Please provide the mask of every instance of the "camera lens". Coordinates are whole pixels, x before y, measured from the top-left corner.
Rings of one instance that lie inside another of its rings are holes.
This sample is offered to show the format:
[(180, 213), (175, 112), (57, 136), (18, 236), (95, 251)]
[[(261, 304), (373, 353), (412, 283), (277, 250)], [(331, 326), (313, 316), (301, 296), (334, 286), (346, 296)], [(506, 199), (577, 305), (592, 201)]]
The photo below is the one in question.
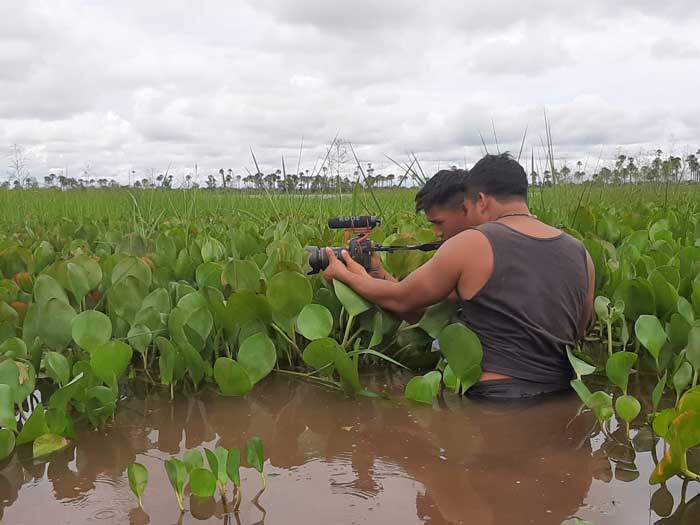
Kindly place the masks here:
[[(320, 248), (316, 246), (308, 246), (304, 248), (309, 254), (309, 260), (308, 262), (311, 268), (309, 275), (319, 273), (327, 268), (329, 263), (328, 257), (325, 248)], [(337, 258), (341, 258), (342, 248), (332, 248)]]

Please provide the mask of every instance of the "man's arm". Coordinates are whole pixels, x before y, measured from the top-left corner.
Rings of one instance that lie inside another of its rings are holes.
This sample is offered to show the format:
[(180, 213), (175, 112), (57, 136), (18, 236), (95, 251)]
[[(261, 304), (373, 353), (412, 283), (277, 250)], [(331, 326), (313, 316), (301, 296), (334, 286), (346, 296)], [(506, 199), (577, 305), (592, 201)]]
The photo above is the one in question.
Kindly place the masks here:
[(343, 251), (344, 259), (348, 265), (347, 269), (335, 256), (332, 251), (328, 251), (329, 265), (324, 274), (327, 279), (334, 278), (343, 282), (364, 298), (384, 309), (399, 313), (411, 312), (437, 303), (446, 298), (456, 289), (471, 258), (465, 256), (474, 244), (480, 241), (481, 234), (476, 231), (465, 231), (444, 243), (427, 263), (417, 269), (400, 282), (393, 282), (371, 278), (367, 273), (358, 271), (354, 266), (360, 266)]
[(593, 307), (595, 291), (595, 267), (590, 255), (586, 250), (586, 260), (588, 279), (588, 285), (586, 301), (584, 306), (583, 315), (579, 327), (579, 337), (583, 338), (591, 327), (593, 320)]

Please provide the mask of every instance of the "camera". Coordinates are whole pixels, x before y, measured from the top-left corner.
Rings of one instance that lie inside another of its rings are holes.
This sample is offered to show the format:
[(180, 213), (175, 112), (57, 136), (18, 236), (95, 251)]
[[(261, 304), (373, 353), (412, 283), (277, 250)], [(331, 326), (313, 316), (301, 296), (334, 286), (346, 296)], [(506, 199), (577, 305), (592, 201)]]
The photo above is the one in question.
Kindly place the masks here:
[[(350, 240), (347, 248), (332, 247), (334, 254), (342, 261), (341, 250), (346, 249), (351, 257), (369, 272), (371, 267), (371, 258), (372, 252), (391, 252), (417, 250), (425, 252), (435, 250), (440, 246), (441, 242), (426, 243), (418, 245), (402, 246), (381, 246), (368, 238), (370, 231), (382, 222), (378, 216), (348, 216), (346, 217), (333, 217), (328, 220), (328, 226), (332, 229), (349, 229), (358, 234)], [(329, 264), (328, 256), (324, 248), (320, 248), (316, 246), (308, 246), (304, 248), (309, 254), (309, 264), (311, 268), (309, 275), (318, 273), (326, 269)]]
[[(372, 248), (377, 245), (368, 238), (369, 231), (381, 223), (381, 218), (374, 216), (347, 216), (345, 217), (335, 217), (328, 219), (328, 227), (332, 229), (350, 229), (358, 234), (349, 241), (347, 248), (335, 247), (331, 248), (337, 257), (342, 260), (341, 250), (346, 249), (351, 257), (362, 266), (369, 271), (371, 262), (371, 256)], [(310, 274), (315, 274), (326, 269), (329, 263), (328, 256), (324, 248), (320, 248), (316, 246), (308, 246), (304, 249), (310, 254), (309, 259), (309, 264), (311, 268)]]

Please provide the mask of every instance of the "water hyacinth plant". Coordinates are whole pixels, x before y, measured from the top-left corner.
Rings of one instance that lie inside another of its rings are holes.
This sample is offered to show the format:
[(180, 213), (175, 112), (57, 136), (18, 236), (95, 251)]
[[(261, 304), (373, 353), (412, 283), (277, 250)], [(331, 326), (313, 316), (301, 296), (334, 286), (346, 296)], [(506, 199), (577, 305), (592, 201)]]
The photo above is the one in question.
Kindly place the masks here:
[[(482, 349), (477, 337), (465, 326), (454, 323), (454, 305), (444, 303), (428, 308), (418, 323), (408, 324), (366, 302), (346, 286), (309, 275), (304, 245), (343, 246), (342, 234), (325, 228), (328, 216), (376, 211), (385, 219), (372, 233), (372, 239), (389, 244), (413, 244), (434, 239), (428, 224), (413, 212), (413, 191), (396, 190), (367, 195), (359, 189), (351, 194), (314, 199), (301, 195), (250, 195), (234, 192), (117, 191), (92, 192), (87, 200), (72, 192), (0, 192), (4, 227), (0, 233), (0, 459), (10, 457), (16, 447), (32, 447), (43, 458), (75, 438), (75, 425), (108, 426), (134, 382), (162, 389), (172, 398), (208, 389), (224, 396), (245, 396), (273, 374), (285, 374), (354, 396), (375, 394), (364, 385), (361, 370), (377, 366), (406, 367), (417, 374), (405, 388), (405, 397), (429, 406), (440, 393), (465, 393), (480, 376)], [(623, 190), (599, 184), (533, 188), (532, 209), (541, 218), (583, 240), (596, 266), (595, 323), (581, 344), (567, 353), (575, 374), (571, 385), (608, 432), (617, 422), (631, 433), (637, 424), (648, 424), (666, 444), (670, 457), (662, 471), (691, 479), (693, 470), (683, 467), (683, 451), (694, 447), (694, 396), (700, 369), (700, 215), (697, 192), (685, 187), (632, 186)], [(213, 451), (217, 464), (191, 454), (165, 465), (180, 507), (193, 471), (202, 494), (227, 487), (223, 473), (239, 488), (240, 453)], [(427, 260), (429, 253), (382, 254), (385, 269), (400, 279)], [(652, 377), (656, 385), (649, 400), (637, 391), (642, 377)], [(30, 396), (41, 386), (39, 405)], [(436, 340), (440, 351), (430, 352)]]
[[(177, 504), (181, 512), (185, 512), (184, 501), (185, 490), (189, 487), (190, 494), (199, 498), (211, 498), (218, 490), (224, 505), (227, 505), (226, 493), (229, 481), (233, 483), (234, 489), (233, 511), (238, 512), (242, 497), (240, 469), (241, 465), (240, 449), (235, 448), (227, 449), (220, 446), (213, 449), (203, 449), (209, 469), (205, 467), (201, 451), (197, 449), (186, 450), (182, 459), (172, 458), (164, 461), (165, 470), (176, 498)], [(245, 444), (246, 457), (249, 465), (259, 473), (263, 486), (252, 500), (255, 504), (267, 487), (267, 481), (264, 471), (265, 456), (263, 443), (260, 437), (253, 436)], [(149, 475), (146, 467), (139, 463), (132, 463), (127, 469), (127, 476), (130, 487), (137, 499), (139, 507), (143, 507), (143, 494), (148, 482)], [(0, 447), (3, 437), (0, 433)]]

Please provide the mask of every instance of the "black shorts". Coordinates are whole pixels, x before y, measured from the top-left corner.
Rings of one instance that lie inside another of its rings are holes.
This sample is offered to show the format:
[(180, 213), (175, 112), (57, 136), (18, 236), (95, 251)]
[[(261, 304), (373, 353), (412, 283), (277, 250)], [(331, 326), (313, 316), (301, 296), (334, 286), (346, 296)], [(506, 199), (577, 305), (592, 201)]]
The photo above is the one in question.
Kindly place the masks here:
[(477, 398), (498, 399), (521, 399), (532, 398), (545, 395), (565, 393), (572, 390), (569, 383), (563, 384), (538, 383), (515, 378), (510, 379), (492, 380), (479, 382), (474, 385), (467, 391), (466, 395)]

